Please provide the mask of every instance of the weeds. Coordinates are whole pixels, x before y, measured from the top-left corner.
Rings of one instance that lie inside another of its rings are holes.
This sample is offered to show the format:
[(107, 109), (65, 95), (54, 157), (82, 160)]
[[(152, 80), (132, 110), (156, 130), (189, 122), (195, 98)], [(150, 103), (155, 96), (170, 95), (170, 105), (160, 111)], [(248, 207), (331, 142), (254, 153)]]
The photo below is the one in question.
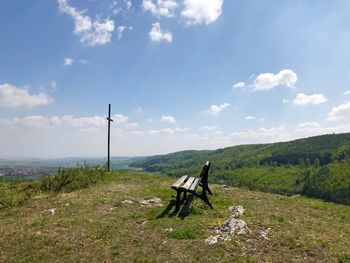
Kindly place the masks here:
[(102, 181), (106, 176), (108, 174), (106, 168), (98, 166), (94, 167), (84, 164), (83, 166), (72, 168), (60, 168), (58, 171), (56, 176), (47, 176), (42, 178), (40, 189), (44, 192), (71, 192), (79, 189), (83, 189), (95, 184), (99, 181)]
[(45, 176), (38, 180), (32, 181), (14, 181), (8, 182), (4, 179), (0, 184), (0, 210), (17, 206), (22, 205), (24, 202), (32, 197), (41, 193), (49, 193), (70, 192), (88, 187), (104, 180), (110, 181), (111, 179), (107, 172), (106, 167), (98, 166), (94, 167), (84, 164), (85, 165), (72, 168), (60, 168), (55, 176)]

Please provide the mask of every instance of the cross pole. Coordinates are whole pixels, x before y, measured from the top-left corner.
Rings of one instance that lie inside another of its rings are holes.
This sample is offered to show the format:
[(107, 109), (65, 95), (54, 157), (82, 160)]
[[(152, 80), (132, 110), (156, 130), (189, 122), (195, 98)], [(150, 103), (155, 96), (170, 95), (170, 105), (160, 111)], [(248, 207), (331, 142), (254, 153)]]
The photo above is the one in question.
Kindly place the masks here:
[(107, 167), (109, 173), (110, 171), (110, 123), (113, 122), (113, 119), (111, 119), (111, 104), (109, 104), (109, 108), (107, 120), (108, 120), (108, 154)]

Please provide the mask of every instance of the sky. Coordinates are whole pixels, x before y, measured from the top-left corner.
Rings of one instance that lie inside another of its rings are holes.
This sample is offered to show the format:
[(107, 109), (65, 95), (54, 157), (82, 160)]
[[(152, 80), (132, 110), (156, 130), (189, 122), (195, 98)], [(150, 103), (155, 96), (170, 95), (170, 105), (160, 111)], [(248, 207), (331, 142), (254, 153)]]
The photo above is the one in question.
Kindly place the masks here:
[(192, 149), (214, 149), (242, 144), (276, 142), (323, 134), (350, 132), (350, 0), (318, 1), (298, 0), (136, 0), (1, 0), (0, 8), (0, 158), (29, 158), (98, 157), (107, 155), (107, 120), (108, 104), (112, 103), (111, 156), (145, 156)]

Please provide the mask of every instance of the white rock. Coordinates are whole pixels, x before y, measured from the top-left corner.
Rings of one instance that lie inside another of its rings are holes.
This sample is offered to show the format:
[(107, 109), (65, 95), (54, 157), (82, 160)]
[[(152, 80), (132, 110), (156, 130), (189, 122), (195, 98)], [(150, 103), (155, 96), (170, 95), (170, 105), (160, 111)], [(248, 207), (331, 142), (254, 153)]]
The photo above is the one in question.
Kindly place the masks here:
[(236, 219), (234, 218), (230, 218), (232, 219), (227, 220), (222, 226), (218, 227), (218, 231), (219, 231), (222, 233), (232, 235), (240, 235), (249, 233), (250, 231), (245, 221)]
[(56, 208), (52, 208), (45, 211), (50, 212), (53, 216), (55, 213), (55, 212)]
[(241, 205), (237, 205), (239, 206), (233, 206), (229, 208), (229, 210), (232, 214), (232, 216), (237, 218), (238, 217), (244, 216), (243, 215), (245, 210), (244, 209)]
[(205, 238), (205, 242), (206, 244), (211, 246), (217, 243), (218, 241), (218, 236), (209, 236), (206, 240)]
[(139, 201), (139, 203), (143, 205), (156, 206), (163, 206), (162, 204), (162, 200), (159, 198), (150, 198), (152, 199), (147, 199)]
[(270, 232), (271, 228), (267, 228), (266, 230), (262, 230), (258, 232), (259, 236), (266, 240), (269, 240), (268, 233)]
[(167, 228), (166, 227), (165, 232), (173, 232), (174, 230), (174, 229), (170, 227), (171, 228)]

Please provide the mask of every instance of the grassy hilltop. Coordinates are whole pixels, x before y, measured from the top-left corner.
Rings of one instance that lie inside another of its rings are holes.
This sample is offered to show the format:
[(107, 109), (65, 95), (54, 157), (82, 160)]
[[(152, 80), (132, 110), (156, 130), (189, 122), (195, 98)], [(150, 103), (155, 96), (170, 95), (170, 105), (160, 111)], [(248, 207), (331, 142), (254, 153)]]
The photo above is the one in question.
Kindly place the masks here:
[(210, 160), (212, 164), (212, 170), (210, 178), (211, 182), (223, 183), (238, 187), (246, 187), (250, 189), (288, 195), (299, 194), (350, 205), (350, 133), (317, 136), (286, 142), (266, 144), (242, 145), (210, 151), (185, 151), (151, 157), (133, 162), (132, 166), (141, 168), (149, 172), (160, 172), (170, 175), (179, 176), (185, 174), (196, 174), (201, 168), (206, 160)]
[[(69, 184), (71, 193), (39, 191), (19, 205), (0, 209), (0, 262), (248, 262), (350, 262), (350, 207), (299, 196), (291, 197), (245, 190), (241, 188), (227, 188), (217, 185), (211, 185), (214, 195), (209, 197), (215, 209), (211, 210), (198, 199), (194, 199), (188, 211), (180, 211), (180, 216), (170, 217), (168, 213), (160, 216), (176, 193), (169, 186), (176, 180), (170, 177), (142, 174), (112, 173), (107, 179), (94, 182), (93, 186), (80, 190), (74, 190), (74, 184)], [(229, 216), (228, 208), (233, 205), (242, 205), (246, 210), (243, 219), (251, 230), (250, 234), (233, 237), (231, 241), (220, 241), (212, 246), (205, 245), (204, 240), (213, 233), (213, 227), (221, 225)], [(138, 201), (154, 197), (161, 198), (163, 206), (142, 206)], [(267, 239), (262, 238), (258, 232), (271, 228)], [(59, 189), (56, 182), (51, 181), (42, 183), (44, 185)], [(124, 203), (125, 199), (134, 203)]]

